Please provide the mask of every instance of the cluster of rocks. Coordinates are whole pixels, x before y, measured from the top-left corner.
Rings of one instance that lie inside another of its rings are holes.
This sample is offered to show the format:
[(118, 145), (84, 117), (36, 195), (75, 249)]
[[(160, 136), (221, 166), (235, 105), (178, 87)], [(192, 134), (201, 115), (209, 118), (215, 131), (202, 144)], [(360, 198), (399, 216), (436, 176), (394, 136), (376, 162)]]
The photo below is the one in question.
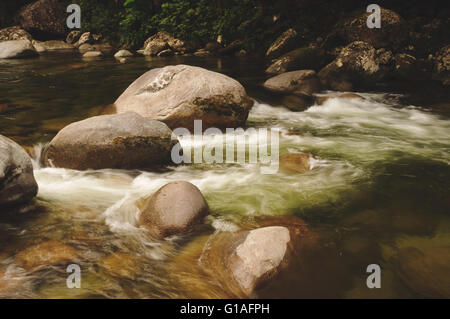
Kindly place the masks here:
[[(265, 71), (269, 74), (280, 74), (291, 71), (307, 69), (315, 70), (322, 85), (322, 89), (330, 89), (340, 91), (349, 91), (368, 88), (372, 89), (381, 83), (394, 83), (429, 80), (435, 79), (445, 85), (449, 84), (449, 64), (450, 58), (448, 45), (441, 47), (449, 40), (441, 37), (438, 31), (445, 28), (442, 21), (437, 20), (425, 26), (407, 22), (398, 14), (394, 11), (382, 8), (381, 17), (382, 29), (369, 29), (366, 24), (368, 13), (364, 13), (358, 16), (350, 18), (338, 25), (325, 39), (320, 38), (306, 46), (295, 48), (296, 44), (301, 42), (295, 30), (289, 29), (280, 36), (266, 52), (267, 57), (273, 59), (271, 64)], [(265, 87), (272, 90), (270, 83), (265, 82)], [(429, 37), (424, 35), (432, 33)], [(280, 80), (277, 78), (271, 81)]]

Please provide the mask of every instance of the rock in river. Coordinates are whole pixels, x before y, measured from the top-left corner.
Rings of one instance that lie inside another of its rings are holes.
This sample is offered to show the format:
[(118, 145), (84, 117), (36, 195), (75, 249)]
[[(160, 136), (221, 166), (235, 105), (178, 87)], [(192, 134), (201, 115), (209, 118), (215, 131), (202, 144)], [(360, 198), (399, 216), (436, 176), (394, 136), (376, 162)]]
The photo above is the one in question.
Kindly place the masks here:
[(9, 206), (23, 203), (33, 198), (37, 193), (38, 187), (33, 174), (33, 169), (31, 160), (26, 151), (13, 141), (1, 135), (0, 136), (0, 207), (5, 206)]
[(78, 122), (72, 123), (60, 131), (50, 143), (45, 154), (45, 161), (50, 165), (78, 170), (111, 168), (126, 169), (143, 169), (171, 162), (171, 150), (175, 143), (171, 138), (172, 132), (164, 123), (145, 118), (135, 113), (130, 113), (97, 116)]
[(250, 109), (253, 105), (253, 100), (247, 96), (246, 91), (239, 82), (225, 75), (197, 67), (185, 65), (178, 65), (153, 69), (144, 74), (129, 86), (125, 91), (115, 102), (117, 113), (132, 111), (136, 112), (146, 117), (165, 122), (171, 128), (183, 127), (191, 130), (194, 125), (194, 120), (203, 120), (203, 128), (211, 127), (226, 128), (232, 128), (244, 125)]
[(194, 185), (188, 182), (182, 181), (178, 181), (169, 183), (162, 187), (154, 194), (142, 201), (141, 205), (141, 214), (139, 220), (139, 224), (150, 230), (151, 233), (159, 237), (166, 237), (184, 232), (194, 225), (201, 222), (208, 213), (209, 209), (207, 204), (200, 190)]
[(80, 256), (78, 251), (73, 247), (56, 240), (49, 240), (39, 244), (31, 246), (18, 253), (15, 257), (15, 262), (21, 267), (27, 270), (35, 269), (42, 266), (63, 265), (75, 262)]
[(311, 70), (300, 70), (298, 71), (286, 72), (271, 78), (266, 81), (263, 85), (265, 88), (271, 91), (282, 93), (298, 94), (311, 95), (320, 91), (321, 85), (319, 78), (317, 76), (315, 71)]
[(8, 41), (0, 42), (0, 59), (5, 59), (22, 58), (38, 56), (37, 52), (29, 40), (12, 40)]

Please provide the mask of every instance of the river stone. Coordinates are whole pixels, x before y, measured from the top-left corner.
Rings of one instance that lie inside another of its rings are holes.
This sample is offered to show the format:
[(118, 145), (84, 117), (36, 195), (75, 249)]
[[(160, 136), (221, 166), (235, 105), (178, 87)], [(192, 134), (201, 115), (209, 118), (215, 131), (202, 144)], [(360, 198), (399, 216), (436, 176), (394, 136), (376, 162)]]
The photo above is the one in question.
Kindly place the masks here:
[(175, 143), (171, 138), (172, 132), (164, 123), (145, 118), (135, 113), (128, 113), (97, 116), (68, 125), (57, 134), (50, 143), (44, 157), (47, 164), (54, 166), (80, 170), (112, 168), (125, 169), (143, 169), (171, 162), (171, 150)]
[(450, 45), (447, 45), (442, 48), (436, 53), (434, 70), (433, 71), (433, 78), (434, 78), (441, 81), (444, 85), (449, 86), (450, 86)]
[(316, 100), (316, 104), (318, 105), (322, 105), (327, 101), (332, 98), (347, 99), (360, 99), (364, 100), (365, 98), (362, 96), (358, 94), (350, 92), (346, 93), (340, 94), (334, 94), (323, 96), (317, 97)]
[(202, 120), (203, 128), (211, 127), (226, 128), (232, 128), (244, 125), (250, 109), (253, 105), (253, 100), (247, 96), (246, 91), (239, 82), (225, 75), (197, 67), (185, 65), (178, 65), (153, 69), (147, 72), (131, 84), (115, 102), (117, 113), (134, 111), (146, 117), (165, 122), (171, 128), (183, 127), (191, 130), (194, 125), (194, 120)]
[(423, 252), (413, 247), (401, 248), (394, 259), (396, 266), (396, 273), (409, 288), (422, 297), (427, 298), (450, 298), (450, 279), (449, 275), (450, 271), (450, 247), (434, 247), (428, 248)]
[(32, 39), (31, 35), (26, 31), (17, 26), (13, 26), (11, 27), (5, 28), (0, 30), (0, 42), (14, 40), (27, 40), (31, 41)]
[(89, 51), (83, 54), (83, 58), (99, 58), (103, 57), (103, 53), (99, 51)]
[(310, 162), (311, 155), (307, 154), (294, 154), (292, 153), (281, 156), (279, 160), (279, 164), (280, 170), (289, 173), (303, 173), (311, 169)]
[(24, 58), (38, 56), (37, 52), (29, 40), (13, 40), (9, 41), (0, 42), (0, 59), (5, 59)]
[(134, 54), (127, 50), (119, 50), (114, 56), (115, 58), (132, 57), (133, 55)]
[(297, 94), (299, 95), (289, 95), (283, 96), (282, 101), (281, 99), (281, 104), (290, 110), (296, 112), (300, 112), (304, 111), (314, 104), (315, 99), (314, 96), (309, 96), (301, 94)]
[(75, 49), (74, 46), (63, 41), (57, 40), (51, 40), (43, 42), (33, 41), (33, 44), (37, 51), (39, 51), (37, 47), (36, 49), (36, 45), (37, 45), (44, 48), (46, 52), (47, 51), (64, 50), (71, 50)]
[(86, 43), (81, 45), (78, 48), (79, 52), (82, 54), (87, 53), (85, 52), (95, 51), (95, 49), (93, 45)]
[(276, 58), (289, 51), (295, 48), (295, 45), (297, 41), (297, 37), (298, 35), (296, 31), (294, 29), (290, 28), (278, 37), (274, 43), (270, 46), (266, 53), (266, 57), (271, 58)]
[(1, 135), (0, 136), (0, 207), (5, 206), (9, 206), (23, 203), (32, 199), (37, 193), (38, 187), (33, 174), (33, 168), (31, 160), (26, 151), (13, 141)]
[(17, 19), (21, 27), (36, 36), (48, 38), (51, 37), (63, 37), (66, 31), (65, 24), (66, 19), (65, 10), (59, 2), (58, 0), (38, 0), (22, 8), (17, 15)]
[(200, 190), (194, 185), (188, 182), (182, 181), (175, 181), (167, 184), (159, 189), (157, 192), (141, 201), (141, 214), (139, 218), (139, 224), (145, 227), (154, 235), (161, 238), (185, 232), (194, 225), (200, 223), (209, 212), (208, 206)]
[(309, 47), (302, 47), (289, 52), (285, 54), (279, 58), (274, 62), (266, 69), (266, 73), (271, 74), (280, 74), (289, 71), (301, 69), (315, 69), (320, 63), (318, 56), (319, 56), (317, 49)]
[(320, 81), (316, 74), (315, 70), (301, 70), (299, 71), (295, 71), (283, 73), (267, 80), (263, 85), (267, 89), (271, 91), (282, 93), (298, 94), (311, 95), (320, 91), (321, 85)]
[(236, 248), (229, 261), (229, 267), (235, 280), (237, 281), (244, 291), (250, 294), (263, 279), (271, 276), (277, 269), (286, 257), (288, 249), (288, 244), (291, 240), (289, 230), (285, 227), (274, 226), (270, 227), (266, 227), (250, 231), (243, 242)]
[(78, 41), (81, 35), (81, 32), (77, 30), (76, 30), (69, 32), (69, 33), (66, 38), (66, 43), (71, 44), (73, 44), (72, 45)]
[(373, 13), (364, 13), (356, 17), (351, 18), (343, 22), (344, 26), (339, 28), (338, 31), (348, 43), (355, 41), (363, 41), (371, 45), (376, 48), (387, 47), (398, 47), (403, 44), (408, 34), (405, 21), (399, 14), (391, 10), (381, 8), (381, 28), (367, 28), (367, 18)]
[(80, 255), (76, 249), (57, 240), (50, 240), (31, 246), (19, 252), (14, 259), (17, 264), (24, 269), (29, 270), (43, 266), (60, 265), (64, 265), (76, 262)]
[(94, 42), (93, 38), (91, 34), (91, 32), (86, 32), (82, 34), (76, 43), (75, 46), (79, 47), (84, 44), (92, 44)]
[(343, 48), (337, 58), (332, 62), (323, 68), (318, 74), (323, 86), (338, 91), (351, 91), (355, 87), (362, 87), (374, 84), (386, 75), (377, 58), (375, 48), (369, 44), (361, 41), (356, 41)]

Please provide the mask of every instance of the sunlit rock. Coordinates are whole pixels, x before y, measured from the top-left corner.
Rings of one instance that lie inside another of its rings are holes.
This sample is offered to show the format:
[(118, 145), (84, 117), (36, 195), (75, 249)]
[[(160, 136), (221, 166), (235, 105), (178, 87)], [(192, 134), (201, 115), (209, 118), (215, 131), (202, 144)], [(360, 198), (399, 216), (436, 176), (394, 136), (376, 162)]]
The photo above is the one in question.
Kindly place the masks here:
[(171, 162), (171, 151), (176, 142), (171, 139), (173, 132), (163, 123), (145, 118), (135, 113), (130, 112), (121, 114), (97, 116), (73, 123), (61, 130), (50, 143), (45, 154), (45, 161), (49, 165), (80, 170), (110, 168), (135, 169), (149, 168)]
[(240, 83), (228, 76), (198, 67), (183, 65), (152, 69), (144, 74), (130, 85), (114, 103), (118, 113), (133, 111), (150, 118), (164, 122), (173, 129), (179, 127), (190, 129), (194, 128), (194, 120), (202, 120), (203, 129), (210, 127), (229, 128), (239, 127), (245, 124), (250, 109), (254, 103)]
[(165, 237), (185, 232), (195, 225), (202, 221), (209, 211), (208, 205), (199, 189), (194, 185), (188, 182), (182, 181), (178, 181), (169, 183), (162, 187), (154, 194), (143, 200), (140, 206), (141, 214), (139, 218), (139, 224), (145, 227), (154, 235), (161, 237)]

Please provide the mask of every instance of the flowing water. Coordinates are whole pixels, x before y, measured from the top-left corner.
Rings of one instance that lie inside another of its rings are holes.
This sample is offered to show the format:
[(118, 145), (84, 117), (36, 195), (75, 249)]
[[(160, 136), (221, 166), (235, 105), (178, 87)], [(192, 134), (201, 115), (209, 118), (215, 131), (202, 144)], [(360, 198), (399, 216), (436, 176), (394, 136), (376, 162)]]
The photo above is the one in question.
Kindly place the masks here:
[[(229, 232), (256, 227), (270, 220), (288, 221), (291, 215), (304, 219), (320, 237), (327, 259), (313, 265), (319, 280), (302, 287), (287, 285), (266, 295), (270, 297), (408, 298), (433, 296), (425, 287), (428, 280), (449, 280), (448, 268), (415, 269), (405, 273), (410, 259), (403, 257), (410, 247), (422, 253), (439, 248), (439, 257), (447, 261), (450, 254), (450, 221), (448, 208), (450, 204), (450, 125), (448, 108), (429, 109), (426, 105), (410, 105), (406, 95), (386, 93), (360, 93), (366, 100), (330, 98), (321, 106), (314, 105), (303, 112), (290, 112), (276, 99), (258, 86), (264, 78), (262, 62), (235, 58), (225, 59), (185, 57), (163, 58), (135, 58), (123, 64), (111, 59), (86, 62), (76, 56), (53, 54), (30, 60), (0, 61), (0, 104), (8, 106), (0, 114), (0, 133), (29, 148), (34, 155), (35, 176), (39, 186), (39, 193), (33, 206), (25, 213), (2, 212), (0, 219), (0, 270), (17, 283), (17, 289), (0, 290), (2, 297), (62, 298), (192, 298), (241, 297), (207, 274), (199, 261), (211, 235), (218, 232)], [(105, 170), (83, 172), (57, 168), (41, 167), (39, 157), (42, 148), (64, 125), (96, 114), (113, 102), (132, 81), (150, 68), (179, 63), (197, 65), (232, 76), (242, 83), (256, 102), (249, 116), (247, 127), (280, 129), (280, 154), (301, 152), (313, 154), (312, 170), (306, 173), (263, 175), (258, 164), (195, 164), (173, 167), (157, 172)], [(155, 241), (136, 225), (138, 210), (135, 203), (168, 182), (178, 180), (190, 181), (201, 189), (212, 209), (205, 225), (185, 235)], [(54, 238), (77, 249), (81, 256), (77, 262), (82, 268), (82, 289), (67, 289), (65, 267), (48, 267), (31, 272), (20, 268), (15, 262), (16, 254), (31, 245)], [(382, 269), (382, 289), (367, 289), (366, 266), (378, 263)], [(292, 276), (301, 281), (310, 275), (294, 268)], [(105, 266), (105, 259), (112, 254), (123, 256)], [(409, 282), (410, 277), (421, 277), (424, 282)], [(130, 260), (125, 265), (119, 259)]]

